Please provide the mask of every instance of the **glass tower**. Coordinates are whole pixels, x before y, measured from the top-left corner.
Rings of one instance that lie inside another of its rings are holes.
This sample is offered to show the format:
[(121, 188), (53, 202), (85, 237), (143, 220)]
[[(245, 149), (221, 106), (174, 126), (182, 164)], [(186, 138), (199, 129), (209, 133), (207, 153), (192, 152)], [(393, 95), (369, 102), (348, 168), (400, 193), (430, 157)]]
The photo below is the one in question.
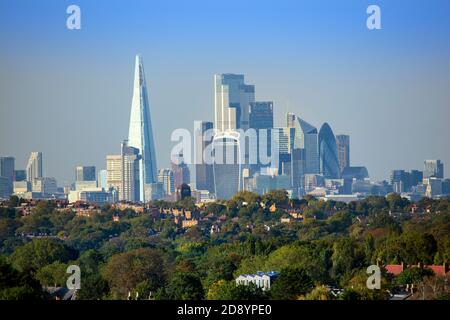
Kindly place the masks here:
[(330, 126), (326, 123), (324, 123), (321, 128), (319, 132), (319, 144), (320, 166), (320, 173), (326, 178), (335, 179), (339, 179), (341, 175), (340, 170), (338, 155), (338, 150), (335, 137)]
[(139, 154), (140, 158), (139, 162), (140, 186), (140, 195), (139, 200), (145, 203), (145, 186), (156, 182), (157, 178), (156, 166), (155, 147), (149, 105), (142, 57), (137, 54), (135, 62), (134, 85), (133, 94), (129, 128), (128, 143), (129, 146), (139, 149)]

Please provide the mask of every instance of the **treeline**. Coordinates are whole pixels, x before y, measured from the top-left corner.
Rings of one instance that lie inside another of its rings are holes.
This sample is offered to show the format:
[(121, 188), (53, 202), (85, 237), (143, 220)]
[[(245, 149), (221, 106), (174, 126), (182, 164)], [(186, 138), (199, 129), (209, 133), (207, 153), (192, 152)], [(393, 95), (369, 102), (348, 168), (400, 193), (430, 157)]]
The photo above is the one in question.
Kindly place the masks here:
[[(80, 217), (71, 212), (59, 212), (52, 201), (41, 201), (29, 216), (21, 216), (15, 208), (19, 200), (12, 198), (8, 206), (0, 207), (0, 299), (47, 299), (42, 287), (65, 286), (67, 266), (75, 264), (81, 267), (81, 289), (77, 294), (77, 299), (126, 299), (130, 297), (142, 299), (335, 299), (328, 288), (333, 287), (345, 289), (338, 299), (385, 299), (402, 285), (420, 282), (435, 276), (426, 272), (409, 270), (396, 279), (383, 271), (382, 290), (367, 290), (365, 269), (372, 264), (441, 264), (450, 262), (450, 199), (424, 199), (418, 203), (412, 203), (395, 194), (384, 197), (369, 197), (364, 200), (348, 204), (306, 197), (300, 200), (289, 200), (285, 191), (274, 191), (262, 196), (247, 192), (240, 192), (233, 199), (208, 205), (202, 214), (211, 217), (226, 217), (218, 222), (212, 218), (186, 230), (178, 228), (172, 219), (156, 219), (147, 214), (137, 214), (131, 210), (119, 211), (107, 206), (92, 217)], [(277, 270), (281, 273), (268, 293), (254, 286), (236, 286), (234, 279), (241, 274)], [(281, 223), (279, 219), (289, 216), (285, 208), (294, 208), (303, 214), (303, 220)], [(191, 198), (175, 204), (159, 202), (154, 205), (195, 208)], [(446, 298), (445, 291), (440, 290), (432, 298)], [(209, 232), (215, 223), (219, 226), (218, 232)], [(120, 215), (120, 222), (113, 221), (114, 215)], [(44, 236), (39, 237), (26, 237), (31, 234)]]

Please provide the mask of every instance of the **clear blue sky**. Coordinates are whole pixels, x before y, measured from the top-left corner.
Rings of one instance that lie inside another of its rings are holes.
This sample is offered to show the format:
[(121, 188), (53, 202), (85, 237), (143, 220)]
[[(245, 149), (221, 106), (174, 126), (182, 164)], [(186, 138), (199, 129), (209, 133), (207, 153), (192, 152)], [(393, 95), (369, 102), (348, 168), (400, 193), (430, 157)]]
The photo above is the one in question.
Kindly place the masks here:
[[(335, 133), (351, 134), (351, 159), (353, 165), (366, 165), (374, 178), (385, 179), (392, 168), (421, 169), (423, 159), (441, 158), (450, 173), (450, 89), (450, 0), (379, 0), (365, 1), (359, 0), (185, 1), (122, 1), (104, 0), (41, 1), (1, 0), (0, 6), (0, 155), (16, 156), (17, 167), (24, 167), (30, 151), (43, 151), (45, 175), (56, 177), (62, 185), (74, 179), (74, 167), (80, 163), (105, 168), (105, 155), (119, 152), (120, 141), (127, 136), (131, 101), (134, 55), (140, 52), (144, 58), (158, 158), (158, 168), (168, 166), (171, 147), (170, 134), (176, 128), (193, 128), (193, 120), (213, 120), (213, 73), (244, 73), (248, 83), (255, 84), (257, 100), (274, 100), (276, 126), (283, 125), (286, 111), (294, 112), (319, 128), (324, 121), (329, 122)], [(382, 11), (382, 30), (370, 31), (366, 28), (366, 9), (369, 4), (378, 4)], [(66, 30), (66, 7), (74, 3), (81, 7), (82, 30)]]

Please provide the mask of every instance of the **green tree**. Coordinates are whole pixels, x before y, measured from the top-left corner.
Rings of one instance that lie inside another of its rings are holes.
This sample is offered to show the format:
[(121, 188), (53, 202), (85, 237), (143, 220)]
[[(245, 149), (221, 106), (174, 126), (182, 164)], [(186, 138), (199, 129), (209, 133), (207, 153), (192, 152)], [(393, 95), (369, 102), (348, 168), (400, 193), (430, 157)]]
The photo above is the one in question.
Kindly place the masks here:
[(130, 291), (131, 293), (141, 282), (146, 281), (150, 284), (154, 291), (165, 284), (165, 275), (164, 271), (165, 267), (163, 255), (161, 251), (157, 249), (147, 248), (142, 248), (128, 252), (116, 254), (109, 259), (103, 271), (103, 276), (108, 283), (111, 290), (112, 297), (118, 299), (125, 299)]
[(179, 273), (174, 275), (172, 279), (169, 281), (164, 298), (172, 300), (198, 300), (203, 299), (204, 295), (204, 290), (200, 280), (196, 275), (190, 274)]
[(73, 250), (60, 243), (59, 241), (47, 238), (40, 239), (34, 239), (30, 242), (16, 249), (10, 258), (11, 261), (14, 267), (21, 271), (30, 271), (37, 270), (45, 266), (54, 262), (60, 262), (64, 263), (76, 258), (77, 253)]
[(27, 272), (21, 272), (16, 270), (2, 257), (0, 257), (0, 300), (43, 300), (46, 296), (42, 290), (39, 282), (32, 278), (31, 274)]
[(422, 281), (425, 277), (433, 276), (434, 274), (433, 270), (423, 268), (415, 267), (411, 268), (408, 268), (403, 271), (402, 272), (396, 279), (397, 284), (404, 285), (413, 284), (417, 284)]
[(329, 289), (323, 285), (318, 285), (309, 293), (302, 297), (302, 300), (333, 300), (334, 296), (331, 294)]
[(41, 284), (43, 286), (65, 286), (67, 279), (69, 275), (66, 272), (68, 265), (63, 263), (58, 262), (54, 262), (51, 264), (49, 264), (37, 270), (35, 277)]
[(297, 299), (302, 295), (304, 295), (312, 290), (313, 286), (312, 280), (304, 269), (300, 268), (286, 268), (281, 270), (280, 275), (276, 278), (271, 286), (270, 293), (272, 298), (280, 300), (293, 300)]

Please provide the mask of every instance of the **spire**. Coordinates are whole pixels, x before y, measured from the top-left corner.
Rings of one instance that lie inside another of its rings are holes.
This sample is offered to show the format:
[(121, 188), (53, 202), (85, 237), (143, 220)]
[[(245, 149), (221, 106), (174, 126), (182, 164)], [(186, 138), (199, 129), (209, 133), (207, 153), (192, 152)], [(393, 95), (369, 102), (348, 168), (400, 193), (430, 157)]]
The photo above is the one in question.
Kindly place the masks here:
[(139, 149), (139, 154), (141, 158), (139, 165), (140, 195), (140, 201), (145, 202), (145, 185), (156, 182), (156, 162), (154, 141), (147, 90), (146, 85), (143, 61), (142, 57), (140, 55), (136, 55), (133, 93), (129, 128), (128, 145), (135, 148)]

